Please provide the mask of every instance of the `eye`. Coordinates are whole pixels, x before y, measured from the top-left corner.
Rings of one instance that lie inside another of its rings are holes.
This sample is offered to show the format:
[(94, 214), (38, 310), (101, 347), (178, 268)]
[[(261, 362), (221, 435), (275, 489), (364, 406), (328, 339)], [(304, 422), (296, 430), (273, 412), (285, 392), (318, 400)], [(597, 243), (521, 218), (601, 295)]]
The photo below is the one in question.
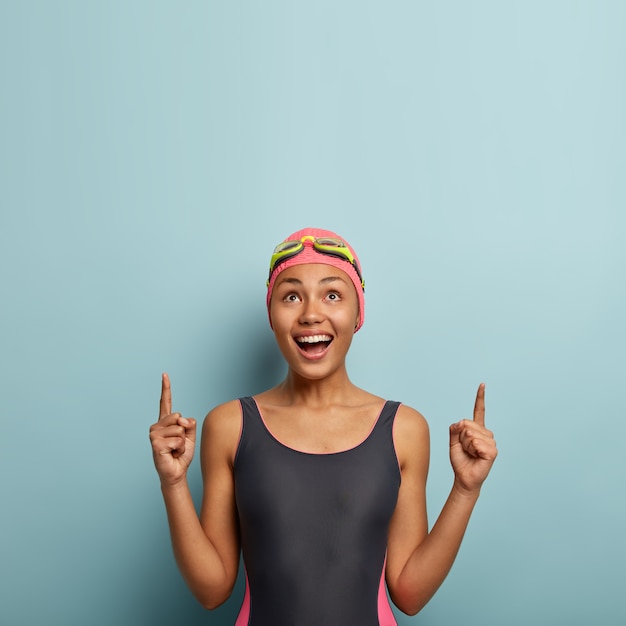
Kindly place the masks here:
[(327, 294), (327, 299), (331, 301), (338, 301), (341, 299), (341, 295), (336, 291), (332, 291)]
[(298, 294), (291, 292), (286, 295), (283, 299), (286, 302), (298, 302), (300, 298), (299, 298)]

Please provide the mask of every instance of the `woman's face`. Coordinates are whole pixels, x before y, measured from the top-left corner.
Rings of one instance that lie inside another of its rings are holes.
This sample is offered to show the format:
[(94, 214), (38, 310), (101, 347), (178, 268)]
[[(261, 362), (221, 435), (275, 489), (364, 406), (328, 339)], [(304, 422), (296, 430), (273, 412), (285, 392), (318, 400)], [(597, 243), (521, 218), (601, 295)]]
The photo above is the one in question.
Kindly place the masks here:
[(358, 300), (353, 283), (346, 273), (332, 266), (321, 264), (304, 264), (289, 268), (280, 273), (275, 283), (270, 304), (270, 313), (273, 329), (280, 349), (292, 370), (306, 378), (319, 379), (327, 376), (343, 366), (359, 319)]

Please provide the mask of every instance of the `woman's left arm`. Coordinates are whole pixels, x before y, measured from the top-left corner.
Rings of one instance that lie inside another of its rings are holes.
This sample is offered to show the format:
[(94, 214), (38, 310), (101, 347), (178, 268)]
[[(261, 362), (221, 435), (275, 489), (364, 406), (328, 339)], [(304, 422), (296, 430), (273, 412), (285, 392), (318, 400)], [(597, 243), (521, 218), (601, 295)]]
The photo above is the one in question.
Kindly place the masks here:
[(427, 528), (425, 491), (429, 453), (428, 431), (424, 418), (415, 411), (403, 405), (398, 412), (394, 429), (394, 440), (402, 474), (402, 482), (395, 511), (391, 521), (388, 545), (387, 566), (387, 583), (391, 597), (398, 608), (408, 614), (415, 614), (430, 600), (447, 575), (455, 559), (481, 488), (497, 456), (497, 451), (493, 433), (485, 428), (484, 384), (480, 384), (477, 392), (473, 420), (464, 420), (450, 426), (450, 458), (455, 476), (451, 492), (436, 522), (429, 533)]

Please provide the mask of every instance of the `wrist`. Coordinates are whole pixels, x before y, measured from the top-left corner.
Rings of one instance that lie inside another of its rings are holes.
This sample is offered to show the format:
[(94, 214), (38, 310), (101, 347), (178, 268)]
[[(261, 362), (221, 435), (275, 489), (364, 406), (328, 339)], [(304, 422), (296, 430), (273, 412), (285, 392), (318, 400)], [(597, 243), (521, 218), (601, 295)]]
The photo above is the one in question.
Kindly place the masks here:
[(161, 490), (164, 495), (172, 495), (184, 492), (189, 491), (186, 475), (181, 478), (174, 481), (169, 481), (161, 480)]
[(479, 498), (481, 489), (480, 486), (472, 488), (464, 485), (459, 481), (455, 479), (453, 484), (452, 491), (453, 493), (463, 499), (475, 502)]

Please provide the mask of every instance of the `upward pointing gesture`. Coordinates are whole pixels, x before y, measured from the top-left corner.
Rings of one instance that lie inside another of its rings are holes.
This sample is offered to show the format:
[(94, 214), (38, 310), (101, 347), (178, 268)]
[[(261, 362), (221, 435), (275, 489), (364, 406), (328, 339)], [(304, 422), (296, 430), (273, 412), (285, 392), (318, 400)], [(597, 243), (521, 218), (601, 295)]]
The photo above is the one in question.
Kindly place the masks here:
[(185, 479), (187, 470), (193, 458), (196, 438), (196, 421), (191, 418), (185, 418), (179, 413), (172, 413), (172, 397), (169, 376), (164, 372), (162, 379), (159, 418), (157, 422), (151, 426), (150, 431), (154, 462), (162, 483), (173, 484)]
[(168, 374), (164, 373), (162, 376), (162, 387), (160, 401), (160, 409), (159, 420), (160, 420), (172, 414), (172, 402), (171, 385)]
[[(473, 416), (473, 421), (477, 424), (484, 427), (485, 423), (485, 384), (481, 383), (478, 389), (475, 402)], [(171, 396), (170, 401), (171, 403)]]
[(485, 384), (481, 383), (478, 388), (474, 407), (473, 420), (463, 420), (450, 426), (450, 459), (455, 475), (455, 484), (461, 489), (468, 492), (474, 492), (479, 491), (482, 484), (487, 477), (497, 455), (497, 450), (493, 433), (485, 427)]

